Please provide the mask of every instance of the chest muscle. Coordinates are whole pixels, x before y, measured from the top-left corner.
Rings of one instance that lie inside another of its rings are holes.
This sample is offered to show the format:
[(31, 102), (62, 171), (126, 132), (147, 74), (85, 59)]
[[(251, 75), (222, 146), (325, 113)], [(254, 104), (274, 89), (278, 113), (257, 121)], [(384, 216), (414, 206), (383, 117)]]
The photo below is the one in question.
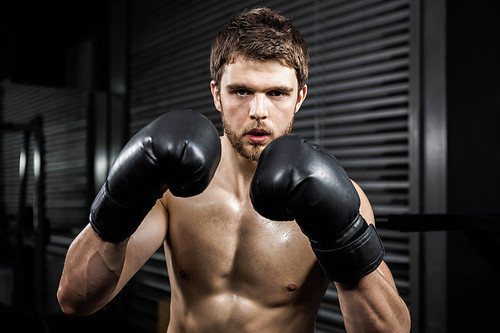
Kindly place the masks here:
[(281, 222), (271, 221), (260, 216), (251, 206), (250, 202), (242, 203), (228, 196), (224, 198), (216, 197), (176, 199), (169, 212), (169, 231), (168, 248), (173, 272), (178, 283), (187, 287), (191, 283), (204, 286), (203, 290), (208, 293), (234, 291), (247, 293), (250, 298), (257, 289), (260, 298), (267, 294), (271, 296), (284, 291), (296, 288), (306, 288), (308, 284), (316, 284), (324, 279), (308, 241), (295, 222)]

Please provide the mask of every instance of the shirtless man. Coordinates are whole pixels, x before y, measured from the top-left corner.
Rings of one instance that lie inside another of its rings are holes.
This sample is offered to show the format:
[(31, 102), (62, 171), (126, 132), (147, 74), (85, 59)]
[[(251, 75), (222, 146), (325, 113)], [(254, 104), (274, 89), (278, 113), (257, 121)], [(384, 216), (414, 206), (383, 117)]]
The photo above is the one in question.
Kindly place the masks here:
[(211, 65), (212, 80), (210, 85), (215, 106), (221, 113), (225, 135), (219, 138), (212, 124), (203, 116), (187, 110), (175, 110), (162, 115), (131, 139), (113, 164), (106, 182), (92, 205), (89, 225), (79, 234), (69, 248), (58, 292), (58, 299), (64, 312), (73, 315), (87, 315), (99, 310), (112, 299), (160, 246), (164, 244), (171, 287), (171, 311), (168, 332), (314, 332), (317, 312), (330, 279), (336, 284), (347, 332), (409, 332), (410, 320), (406, 306), (399, 296), (389, 269), (383, 261), (383, 248), (373, 226), (374, 218), (368, 199), (359, 186), (351, 182), (332, 155), (290, 134), (294, 116), (307, 96), (308, 51), (305, 42), (290, 21), (267, 9), (255, 9), (232, 18), (221, 31), (212, 46)]

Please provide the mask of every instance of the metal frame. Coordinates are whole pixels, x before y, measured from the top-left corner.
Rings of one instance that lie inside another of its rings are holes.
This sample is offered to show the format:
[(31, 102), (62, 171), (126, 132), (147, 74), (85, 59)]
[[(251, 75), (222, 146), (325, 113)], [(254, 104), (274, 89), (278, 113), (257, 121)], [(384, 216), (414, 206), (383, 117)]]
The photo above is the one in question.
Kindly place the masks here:
[[(447, 213), (447, 114), (446, 91), (446, 0), (411, 0), (411, 8), (410, 111), (409, 123), (410, 137), (410, 213), (415, 214), (434, 214)], [(446, 313), (447, 309), (446, 292), (447, 237), (445, 232), (419, 233), (409, 233), (410, 241), (410, 272), (412, 316), (412, 332), (447, 332)]]
[[(411, 214), (421, 213), (421, 188), (420, 184), (421, 178), (421, 158), (420, 154), (421, 144), (421, 92), (421, 34), (420, 30), (422, 17), (420, 0), (414, 0), (410, 2), (410, 81), (409, 104), (409, 159), (410, 163), (409, 170), (409, 209)], [(420, 290), (420, 262), (421, 238), (419, 233), (409, 233), (408, 236), (409, 241), (410, 261), (409, 279), (410, 283), (410, 301), (413, 332), (420, 332), (421, 303)]]
[[(0, 130), (5, 131), (23, 131), (23, 145), (20, 152), (19, 165), (20, 189), (18, 212), (16, 243), (16, 255), (19, 255), (22, 248), (25, 244), (25, 240), (21, 231), (22, 229), (20, 218), (24, 213), (26, 207), (28, 156), (30, 152), (30, 140), (33, 136), (34, 141), (33, 154), (33, 175), (34, 179), (33, 198), (33, 212), (34, 252), (35, 256), (34, 265), (34, 286), (35, 298), (34, 303), (36, 314), (39, 318), (42, 325), (42, 332), (48, 332), (47, 322), (45, 318), (45, 297), (44, 292), (46, 283), (45, 279), (46, 273), (45, 231), (48, 229), (45, 211), (44, 188), (45, 180), (44, 155), (43, 118), (40, 116), (27, 123), (23, 124), (1, 123)], [(19, 274), (21, 262), (20, 260), (16, 260), (14, 268), (14, 281), (16, 281), (16, 273)], [(25, 286), (18, 286), (14, 285), (13, 293), (16, 293), (17, 288), (24, 288)]]

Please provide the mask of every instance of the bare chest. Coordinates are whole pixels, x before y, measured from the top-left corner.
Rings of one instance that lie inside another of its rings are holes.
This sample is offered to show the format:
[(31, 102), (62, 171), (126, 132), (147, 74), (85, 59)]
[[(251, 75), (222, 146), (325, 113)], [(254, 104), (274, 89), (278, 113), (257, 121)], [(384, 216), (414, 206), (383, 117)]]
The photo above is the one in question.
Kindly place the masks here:
[(254, 211), (249, 200), (239, 201), (229, 195), (222, 194), (181, 199), (176, 197), (169, 207), (169, 235), (167, 243), (167, 255), (169, 259), (169, 269), (172, 282), (189, 291), (190, 286), (203, 286), (202, 290), (208, 294), (231, 292), (242, 294), (246, 297), (263, 299), (268, 295), (273, 301), (279, 301), (281, 294), (285, 295), (300, 290), (318, 289), (318, 284), (325, 284), (325, 278), (310, 247), (309, 242), (295, 222), (280, 222), (267, 220)]

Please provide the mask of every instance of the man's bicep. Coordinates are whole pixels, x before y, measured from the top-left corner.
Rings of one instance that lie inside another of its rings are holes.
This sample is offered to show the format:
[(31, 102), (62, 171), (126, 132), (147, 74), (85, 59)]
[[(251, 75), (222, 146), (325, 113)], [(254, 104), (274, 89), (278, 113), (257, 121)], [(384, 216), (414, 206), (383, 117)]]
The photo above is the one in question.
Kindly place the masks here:
[[(366, 195), (359, 185), (355, 183), (355, 182), (351, 180), (358, 193), (360, 200), (360, 213), (367, 222), (375, 225), (375, 219), (373, 211), (370, 203)], [(396, 287), (391, 271), (384, 260), (379, 266), (372, 274), (379, 274), (384, 277), (387, 282), (397, 291)]]
[(128, 242), (125, 257), (124, 266), (114, 295), (116, 295), (133, 276), (162, 245), (165, 239), (168, 227), (168, 215), (164, 207), (159, 200), (158, 200), (138, 228), (130, 238)]
[(361, 216), (365, 219), (367, 223), (375, 225), (375, 219), (371, 204), (370, 203), (366, 195), (359, 185), (353, 181), (351, 180), (357, 192), (360, 199), (360, 212)]

